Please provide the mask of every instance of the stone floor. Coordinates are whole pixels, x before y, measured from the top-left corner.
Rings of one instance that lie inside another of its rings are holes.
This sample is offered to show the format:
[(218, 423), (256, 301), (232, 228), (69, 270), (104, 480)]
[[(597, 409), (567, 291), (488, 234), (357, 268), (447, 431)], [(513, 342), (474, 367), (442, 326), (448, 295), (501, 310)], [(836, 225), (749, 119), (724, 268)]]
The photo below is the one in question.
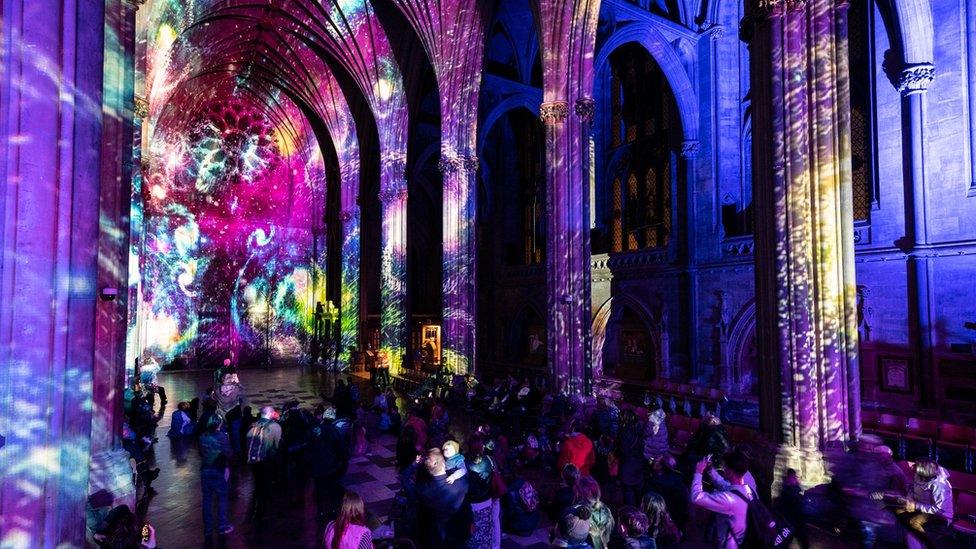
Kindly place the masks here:
[[(159, 441), (154, 450), (155, 462), (162, 472), (154, 485), (159, 494), (141, 500), (140, 508), (147, 522), (156, 527), (158, 546), (165, 549), (211, 546), (230, 547), (273, 547), (277, 549), (318, 546), (322, 528), (315, 515), (310, 482), (295, 486), (283, 481), (276, 490), (277, 498), (264, 528), (257, 529), (244, 520), (252, 492), (251, 477), (246, 467), (238, 466), (232, 471), (230, 509), (230, 519), (235, 528), (233, 533), (207, 540), (203, 536), (199, 479), (199, 457), (195, 446), (186, 447), (166, 437), (172, 412), (178, 402), (201, 395), (212, 381), (210, 372), (175, 372), (161, 374), (160, 382), (166, 389), (169, 400), (167, 410), (157, 429)], [(247, 404), (255, 408), (267, 405), (280, 406), (288, 401), (298, 399), (303, 407), (313, 407), (321, 401), (321, 394), (331, 395), (334, 381), (331, 375), (288, 368), (270, 370), (243, 370), (240, 375), (247, 395)], [(369, 455), (353, 456), (343, 484), (358, 491), (366, 501), (368, 511), (378, 523), (385, 522), (399, 484), (394, 471), (395, 437), (384, 435), (372, 442)], [(505, 536), (502, 547), (548, 547), (548, 528), (543, 526), (530, 537)]]

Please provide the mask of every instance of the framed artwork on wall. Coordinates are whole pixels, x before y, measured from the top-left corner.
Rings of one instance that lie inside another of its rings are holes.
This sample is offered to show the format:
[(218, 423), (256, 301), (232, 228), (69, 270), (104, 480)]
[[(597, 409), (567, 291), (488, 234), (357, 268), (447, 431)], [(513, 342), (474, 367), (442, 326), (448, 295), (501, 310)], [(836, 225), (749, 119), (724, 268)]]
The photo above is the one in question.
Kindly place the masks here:
[(903, 357), (879, 356), (878, 363), (880, 390), (888, 392), (910, 394), (914, 392), (912, 384), (911, 367), (911, 363), (910, 359)]

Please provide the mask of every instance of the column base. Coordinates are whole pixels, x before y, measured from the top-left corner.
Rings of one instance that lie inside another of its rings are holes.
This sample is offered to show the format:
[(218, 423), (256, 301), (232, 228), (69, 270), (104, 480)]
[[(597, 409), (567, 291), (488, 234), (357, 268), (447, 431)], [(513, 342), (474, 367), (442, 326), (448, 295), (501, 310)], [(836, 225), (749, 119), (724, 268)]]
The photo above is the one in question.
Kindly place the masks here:
[(805, 450), (790, 446), (770, 446), (770, 460), (766, 462), (772, 464), (769, 474), (771, 496), (776, 497), (780, 494), (783, 480), (787, 469), (792, 469), (796, 471), (802, 485), (806, 489), (829, 482), (831, 478), (828, 471), (824, 454), (818, 450)]
[(97, 522), (101, 520), (108, 511), (119, 505), (127, 505), (132, 511), (136, 513), (136, 488), (134, 482), (134, 471), (131, 465), (128, 453), (121, 449), (114, 449), (92, 455), (90, 464), (89, 483), (89, 494), (87, 534), (90, 542), (94, 531), (98, 526)]

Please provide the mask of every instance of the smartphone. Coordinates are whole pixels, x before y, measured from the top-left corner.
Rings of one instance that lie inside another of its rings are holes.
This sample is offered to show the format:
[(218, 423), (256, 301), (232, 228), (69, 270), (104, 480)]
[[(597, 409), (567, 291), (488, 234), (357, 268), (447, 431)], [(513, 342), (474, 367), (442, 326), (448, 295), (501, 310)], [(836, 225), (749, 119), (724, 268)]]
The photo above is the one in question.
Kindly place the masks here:
[(150, 531), (149, 526), (148, 524), (144, 524), (144, 525), (141, 532), (142, 538), (142, 542), (145, 543), (149, 542), (150, 538)]

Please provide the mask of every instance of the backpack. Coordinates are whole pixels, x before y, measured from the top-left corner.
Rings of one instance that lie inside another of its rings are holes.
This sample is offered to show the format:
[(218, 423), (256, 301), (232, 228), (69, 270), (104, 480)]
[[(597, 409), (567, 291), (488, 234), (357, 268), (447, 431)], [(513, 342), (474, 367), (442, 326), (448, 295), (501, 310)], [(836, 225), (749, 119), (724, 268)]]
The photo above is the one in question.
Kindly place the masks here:
[(735, 489), (729, 490), (740, 498), (747, 502), (746, 533), (743, 545), (747, 547), (778, 548), (788, 547), (794, 536), (793, 527), (777, 513), (770, 509), (756, 496), (749, 500)]
[(518, 496), (522, 505), (527, 512), (533, 512), (538, 508), (539, 502), (539, 494), (529, 482), (523, 482), (521, 486), (518, 489)]
[(254, 423), (247, 434), (247, 463), (257, 463), (265, 461), (268, 457), (267, 452), (267, 446), (263, 441), (265, 434), (267, 424), (259, 421)]

